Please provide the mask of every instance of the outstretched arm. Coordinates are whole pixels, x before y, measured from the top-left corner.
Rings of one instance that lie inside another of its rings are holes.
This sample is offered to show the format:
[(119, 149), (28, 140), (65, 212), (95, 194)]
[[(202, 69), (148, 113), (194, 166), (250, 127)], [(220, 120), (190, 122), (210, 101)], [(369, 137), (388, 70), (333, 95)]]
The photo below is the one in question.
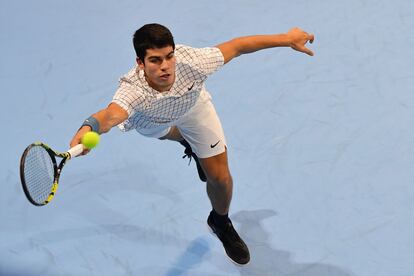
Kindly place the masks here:
[(243, 54), (251, 53), (260, 50), (268, 48), (279, 47), (290, 47), (297, 51), (305, 53), (311, 56), (315, 55), (312, 51), (305, 46), (308, 41), (312, 43), (314, 39), (314, 35), (306, 32), (298, 28), (293, 28), (288, 32), (284, 34), (264, 35), (260, 35), (240, 37), (231, 40), (223, 43), (216, 46), (220, 49), (224, 57), (224, 63), (228, 62), (234, 58)]
[[(98, 121), (100, 127), (99, 128), (99, 133), (105, 133), (109, 131), (113, 127), (125, 121), (128, 117), (128, 113), (116, 103), (111, 103), (107, 108), (103, 109), (96, 113), (91, 116)], [(81, 139), (86, 132), (91, 131), (91, 126), (82, 126), (77, 132), (72, 139), (70, 143), (71, 148), (81, 143)], [(86, 150), (82, 153), (85, 154), (89, 152), (89, 150)]]

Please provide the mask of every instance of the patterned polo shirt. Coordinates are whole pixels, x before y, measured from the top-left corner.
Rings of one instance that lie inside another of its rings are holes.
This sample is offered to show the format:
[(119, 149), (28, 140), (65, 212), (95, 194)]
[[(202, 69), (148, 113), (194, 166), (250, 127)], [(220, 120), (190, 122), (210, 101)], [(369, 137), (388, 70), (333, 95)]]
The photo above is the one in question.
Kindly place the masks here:
[(195, 104), (202, 90), (205, 90), (204, 83), (208, 76), (218, 70), (224, 63), (224, 58), (220, 50), (216, 47), (202, 48), (194, 48), (182, 45), (177, 45), (175, 50), (176, 64), (176, 75), (174, 84), (169, 91), (160, 92), (150, 87), (145, 78), (144, 73), (137, 65), (120, 79), (119, 87), (116, 92), (112, 101), (120, 106), (128, 112), (129, 118), (118, 126), (123, 131), (128, 131), (132, 129), (149, 129), (163, 125), (170, 125), (175, 121), (188, 112)]

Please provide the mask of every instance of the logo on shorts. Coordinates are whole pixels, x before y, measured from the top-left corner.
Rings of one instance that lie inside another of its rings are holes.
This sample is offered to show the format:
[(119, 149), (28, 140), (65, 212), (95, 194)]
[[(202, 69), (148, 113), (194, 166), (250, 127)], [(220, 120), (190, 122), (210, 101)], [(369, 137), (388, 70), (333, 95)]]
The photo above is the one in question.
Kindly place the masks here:
[(212, 148), (214, 148), (219, 144), (220, 140), (218, 142), (213, 145), (212, 143), (210, 146)]

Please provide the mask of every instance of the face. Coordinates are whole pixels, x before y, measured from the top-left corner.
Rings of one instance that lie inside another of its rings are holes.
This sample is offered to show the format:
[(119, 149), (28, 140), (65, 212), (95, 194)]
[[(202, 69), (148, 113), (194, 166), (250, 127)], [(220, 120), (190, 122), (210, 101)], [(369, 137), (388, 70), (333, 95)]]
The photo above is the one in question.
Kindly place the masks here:
[(176, 60), (174, 55), (174, 51), (171, 45), (163, 48), (146, 49), (146, 55), (143, 63), (138, 57), (137, 60), (138, 64), (141, 70), (144, 70), (146, 79), (149, 85), (156, 90), (161, 92), (170, 90), (175, 80), (175, 72)]

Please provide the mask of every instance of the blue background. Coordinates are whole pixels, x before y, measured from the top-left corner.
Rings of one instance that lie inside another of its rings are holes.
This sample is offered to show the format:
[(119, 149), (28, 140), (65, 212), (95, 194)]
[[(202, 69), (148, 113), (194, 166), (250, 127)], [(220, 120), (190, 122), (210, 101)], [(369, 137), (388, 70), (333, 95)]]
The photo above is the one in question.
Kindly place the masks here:
[[(414, 190), (413, 186), (414, 142), (414, 74), (412, 68), (414, 61), (414, 3), (402, 0), (296, 1), (131, 1), (8, 1), (0, 0), (0, 86), (2, 105), (0, 112), (2, 154), (0, 176), (0, 275), (194, 275), (411, 276), (414, 272)], [(87, 156), (70, 161), (65, 168), (55, 200), (43, 208), (32, 207), (24, 197), (19, 180), (19, 157), (28, 144), (40, 140), (60, 151), (66, 150), (72, 137), (84, 119), (109, 103), (117, 87), (118, 78), (134, 65), (135, 59), (131, 38), (136, 28), (153, 21), (170, 27), (177, 43), (200, 47), (211, 46), (241, 35), (281, 33), (297, 26), (315, 34), (314, 58), (286, 48), (270, 49), (237, 58), (208, 79), (207, 85), (222, 121), (229, 146), (229, 159), (235, 186), (230, 216), (250, 248), (252, 260), (248, 266), (238, 267), (228, 260), (218, 240), (208, 232), (205, 222), (210, 208), (203, 183), (199, 182), (194, 166), (181, 159), (183, 147), (175, 143), (144, 138), (133, 131), (125, 134), (116, 129), (102, 137), (100, 146)]]

